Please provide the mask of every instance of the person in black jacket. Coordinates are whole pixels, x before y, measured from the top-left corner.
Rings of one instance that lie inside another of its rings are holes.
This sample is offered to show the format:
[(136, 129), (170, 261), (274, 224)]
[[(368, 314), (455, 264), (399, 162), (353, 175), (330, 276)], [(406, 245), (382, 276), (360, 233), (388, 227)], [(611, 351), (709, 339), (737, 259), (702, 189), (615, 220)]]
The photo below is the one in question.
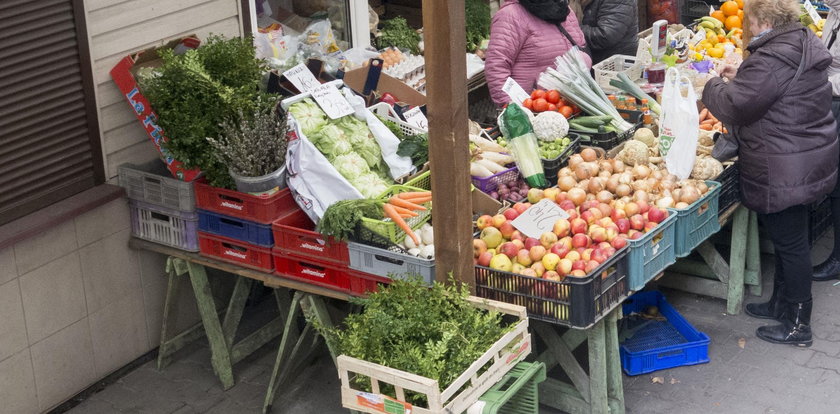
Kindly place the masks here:
[(638, 10), (635, 0), (592, 0), (585, 6), (581, 26), (594, 64), (617, 54), (636, 56), (638, 41)]

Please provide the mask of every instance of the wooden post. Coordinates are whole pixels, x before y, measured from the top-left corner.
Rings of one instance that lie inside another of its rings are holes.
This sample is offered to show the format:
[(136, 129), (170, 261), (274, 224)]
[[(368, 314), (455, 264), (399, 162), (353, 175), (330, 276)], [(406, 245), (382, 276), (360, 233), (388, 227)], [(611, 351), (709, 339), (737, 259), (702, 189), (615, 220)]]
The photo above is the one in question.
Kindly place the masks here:
[(474, 286), (474, 276), (471, 241), (472, 223), (472, 207), (470, 190), (468, 132), (465, 23), (465, 0), (422, 0), (423, 12), (427, 101), (427, 112), (429, 123), (429, 156), (430, 160), (434, 211), (433, 220), (435, 239), (436, 275), (437, 281), (445, 281), (450, 271), (454, 274), (455, 279)]

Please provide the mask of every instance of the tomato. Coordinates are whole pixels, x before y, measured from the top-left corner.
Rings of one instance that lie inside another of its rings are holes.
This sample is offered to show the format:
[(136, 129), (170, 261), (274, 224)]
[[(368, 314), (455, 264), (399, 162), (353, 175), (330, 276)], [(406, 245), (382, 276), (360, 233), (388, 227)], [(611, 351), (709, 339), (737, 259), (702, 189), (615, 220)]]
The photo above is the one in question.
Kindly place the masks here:
[(559, 111), (563, 116), (567, 118), (567, 119), (571, 117), (573, 113), (573, 109), (569, 106), (562, 106)]
[(563, 98), (561, 98), (554, 104), (556, 104), (558, 108), (569, 105)]
[(553, 103), (550, 103), (549, 102), (547, 111), (555, 112), (558, 111), (558, 107)]
[(531, 94), (531, 98), (534, 100), (535, 100), (546, 97), (545, 96), (545, 91), (540, 89), (535, 89)]
[(554, 90), (551, 90), (546, 93), (545, 99), (550, 103), (552, 104), (556, 104), (561, 100), (560, 95), (558, 91)]
[(523, 105), (526, 108), (530, 110), (531, 109), (533, 109), (533, 103), (532, 99), (529, 98), (524, 100)]
[(391, 94), (386, 92), (381, 96), (380, 101), (383, 102), (387, 103), (393, 106), (393, 105), (397, 103), (399, 101)]
[(543, 98), (539, 98), (533, 101), (533, 110), (537, 112), (543, 112), (547, 110), (548, 110), (548, 102)]

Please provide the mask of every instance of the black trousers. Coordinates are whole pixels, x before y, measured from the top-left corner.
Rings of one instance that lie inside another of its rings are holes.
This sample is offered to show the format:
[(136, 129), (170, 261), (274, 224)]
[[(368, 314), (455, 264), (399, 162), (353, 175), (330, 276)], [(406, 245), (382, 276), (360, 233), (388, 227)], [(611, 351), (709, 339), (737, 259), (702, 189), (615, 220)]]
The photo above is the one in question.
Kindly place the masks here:
[[(831, 205), (833, 229), (834, 229), (834, 245), (832, 255), (834, 258), (840, 260), (840, 180), (839, 178), (833, 191), (829, 194)], [(838, 131), (840, 133), (840, 97), (834, 97), (832, 101), (832, 112), (837, 123)]]
[(811, 287), (812, 265), (810, 257), (810, 249), (808, 237), (809, 219), (809, 208), (805, 205), (796, 205), (776, 213), (766, 214), (759, 214), (759, 218), (767, 231), (774, 246), (776, 265), (776, 277), (782, 279), (785, 285), (783, 296), (787, 301), (795, 303), (804, 302), (811, 298)]

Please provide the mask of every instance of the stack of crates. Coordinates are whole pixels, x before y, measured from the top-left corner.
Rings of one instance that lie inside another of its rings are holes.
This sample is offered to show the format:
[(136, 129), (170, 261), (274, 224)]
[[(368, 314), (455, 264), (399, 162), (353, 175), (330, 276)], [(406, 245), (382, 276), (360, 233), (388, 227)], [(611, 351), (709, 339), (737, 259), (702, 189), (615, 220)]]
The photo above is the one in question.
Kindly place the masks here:
[(283, 189), (268, 196), (259, 196), (211, 186), (201, 178), (194, 183), (195, 189), (198, 220), (198, 238), (201, 255), (210, 257), (261, 271), (272, 272), (274, 268), (271, 251), (275, 243), (271, 227), (273, 221), (298, 209), (289, 189)]
[(139, 165), (129, 164), (121, 165), (118, 169), (119, 183), (126, 191), (129, 201), (132, 236), (187, 251), (196, 252), (200, 250), (197, 233), (198, 223), (194, 190), (191, 183), (172, 178), (164, 163), (158, 159), (151, 162)]
[(538, 387), (546, 378), (546, 366), (540, 362), (524, 362), (519, 363), (508, 372), (503, 378), (480, 397), (478, 401), (469, 408), (466, 414), (539, 414), (539, 396)]

